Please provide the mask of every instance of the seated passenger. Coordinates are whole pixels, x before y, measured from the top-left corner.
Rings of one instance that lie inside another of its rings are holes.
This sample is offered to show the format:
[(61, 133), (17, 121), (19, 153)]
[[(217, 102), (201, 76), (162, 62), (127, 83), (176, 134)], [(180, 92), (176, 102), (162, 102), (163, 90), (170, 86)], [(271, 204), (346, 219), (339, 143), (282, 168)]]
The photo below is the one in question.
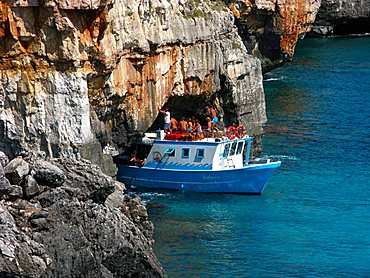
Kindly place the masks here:
[(129, 165), (135, 166), (139, 166), (140, 167), (144, 165), (145, 161), (145, 159), (142, 160), (137, 158), (136, 153), (137, 152), (132, 152), (130, 156), (129, 163)]
[(188, 128), (188, 132), (192, 132), (193, 125), (192, 120), (193, 119), (189, 118), (187, 120)]
[(192, 132), (201, 133), (202, 133), (202, 128), (200, 123), (198, 119), (196, 119), (195, 122), (195, 124), (192, 129)]
[(207, 126), (206, 129), (203, 130), (206, 132), (211, 132), (212, 130), (212, 122), (210, 118), (211, 117), (206, 117)]
[(178, 128), (178, 123), (176, 119), (172, 117), (171, 116), (170, 123), (170, 128), (171, 132), (176, 132)]
[(179, 122), (179, 130), (182, 132), (187, 132), (188, 130), (188, 124), (186, 120), (185, 121), (185, 117), (181, 117), (181, 120)]

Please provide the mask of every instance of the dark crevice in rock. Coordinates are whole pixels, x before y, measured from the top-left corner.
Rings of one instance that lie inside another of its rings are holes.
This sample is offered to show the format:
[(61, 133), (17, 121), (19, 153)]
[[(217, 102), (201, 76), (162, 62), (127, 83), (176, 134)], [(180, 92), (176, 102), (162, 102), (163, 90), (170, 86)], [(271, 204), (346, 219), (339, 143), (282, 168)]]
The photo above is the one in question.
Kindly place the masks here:
[[(203, 95), (186, 95), (184, 96), (176, 96), (170, 97), (167, 103), (162, 107), (168, 107), (171, 113), (171, 117), (178, 119), (182, 117), (188, 118), (194, 116), (201, 121), (205, 120), (204, 113), (204, 108), (207, 103), (207, 98)], [(163, 115), (160, 113), (153, 123), (147, 130), (154, 130), (163, 129)]]
[(333, 28), (333, 35), (338, 36), (343, 36), (355, 34), (370, 34), (370, 18), (360, 18), (356, 19), (350, 19), (347, 21), (343, 23), (339, 24)]
[(274, 22), (276, 19), (272, 16), (271, 12), (257, 10), (259, 11), (253, 11), (247, 16), (235, 20), (235, 23), (238, 29), (238, 33), (242, 38), (245, 45), (249, 53), (251, 53), (260, 59), (262, 64), (263, 72), (267, 72), (282, 65), (291, 58), (282, 52), (281, 45), (281, 34), (276, 31), (276, 27)]

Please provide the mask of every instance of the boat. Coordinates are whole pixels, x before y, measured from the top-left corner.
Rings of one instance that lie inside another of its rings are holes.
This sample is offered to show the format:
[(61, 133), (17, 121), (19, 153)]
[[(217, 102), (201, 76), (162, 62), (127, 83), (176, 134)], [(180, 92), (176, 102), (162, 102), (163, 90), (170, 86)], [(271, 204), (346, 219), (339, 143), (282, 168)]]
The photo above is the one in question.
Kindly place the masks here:
[(215, 193), (261, 194), (275, 169), (281, 165), (280, 161), (273, 162), (269, 159), (263, 160), (249, 160), (252, 142), (252, 138), (246, 134), (243, 126), (238, 127), (229, 127), (226, 132), (206, 134), (176, 133), (164, 134), (163, 130), (147, 134), (136, 147), (139, 153), (145, 153), (141, 159), (133, 158), (127, 153), (114, 158), (118, 168), (117, 179), (128, 186), (161, 189), (172, 189), (176, 190)]

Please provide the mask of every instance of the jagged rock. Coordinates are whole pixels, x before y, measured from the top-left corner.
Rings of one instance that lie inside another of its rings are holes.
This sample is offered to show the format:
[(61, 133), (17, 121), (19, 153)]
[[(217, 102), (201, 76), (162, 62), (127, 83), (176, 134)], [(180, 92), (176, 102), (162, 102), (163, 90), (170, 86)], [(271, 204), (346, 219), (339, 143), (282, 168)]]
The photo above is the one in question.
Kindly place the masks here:
[(3, 178), (5, 174), (4, 171), (3, 167), (0, 163), (0, 178)]
[(30, 219), (29, 221), (32, 227), (37, 231), (47, 230), (49, 227), (48, 220), (44, 218), (38, 218), (36, 219)]
[(49, 213), (48, 210), (39, 210), (35, 212), (30, 215), (29, 220), (42, 218), (46, 218), (47, 217)]
[(22, 198), (23, 194), (23, 190), (21, 186), (16, 185), (12, 185), (9, 189), (7, 195), (8, 195), (10, 199)]
[(73, 196), (79, 198), (77, 199), (85, 200), (90, 198), (96, 202), (103, 203), (110, 194), (114, 192), (115, 188), (115, 184), (109, 176), (102, 174), (100, 168), (88, 161), (84, 160), (77, 161), (70, 159), (56, 159), (51, 161), (58, 167), (63, 170), (66, 177), (64, 186), (68, 187), (70, 191), (69, 191)]
[(352, 34), (359, 34), (370, 33), (370, 1), (356, 0), (322, 0), (320, 8), (315, 21), (313, 29), (310, 35), (317, 36), (347, 35)]
[(111, 208), (121, 208), (124, 204), (124, 195), (122, 192), (122, 190), (116, 190), (107, 197), (104, 203), (107, 206)]
[(60, 199), (67, 198), (69, 197), (69, 194), (64, 190), (56, 188), (58, 189), (50, 191), (49, 190), (44, 192), (39, 195), (35, 197), (42, 207), (45, 208), (52, 206), (55, 203)]
[(18, 184), (22, 181), (25, 176), (29, 174), (30, 170), (29, 164), (20, 157), (16, 157), (18, 158), (15, 158), (11, 161), (4, 167), (4, 171), (6, 176), (9, 180), (11, 184), (17, 185)]
[(0, 166), (1, 166), (5, 167), (9, 162), (9, 160), (7, 156), (1, 151), (0, 152)]
[(12, 215), (7, 210), (6, 206), (0, 201), (0, 254), (0, 273), (2, 277), (40, 277), (46, 271), (47, 263), (44, 259), (50, 260), (44, 249), (42, 244), (36, 242), (18, 228)]
[[(99, 168), (87, 161), (68, 159), (55, 159), (48, 162), (26, 158), (36, 173), (39, 165), (53, 165), (62, 171), (65, 178), (63, 184), (57, 187), (51, 186), (44, 186), (42, 192), (36, 190), (31, 194), (24, 194), (27, 200), (19, 198), (13, 201), (9, 199), (6, 204), (0, 203), (0, 251), (4, 253), (0, 258), (0, 276), (13, 277), (159, 277), (166, 276), (152, 250), (153, 238), (153, 225), (149, 222), (146, 210), (139, 198), (132, 198), (124, 194), (125, 187), (120, 183), (101, 173)], [(2, 225), (10, 225), (11, 231), (2, 229)], [(25, 180), (32, 179), (32, 175), (28, 175)], [(128, 212), (123, 213), (126, 207)]]
[[(55, 218), (61, 220), (52, 222), (49, 235), (44, 237), (44, 241), (54, 246), (55, 254), (63, 253), (63, 256), (58, 255), (54, 264), (52, 264), (47, 276), (52, 277), (58, 274), (67, 274), (65, 267), (66, 265), (72, 267), (74, 275), (82, 277), (101, 277), (102, 267), (112, 275), (119, 277), (127, 276), (148, 277), (157, 277), (160, 275), (155, 272), (148, 272), (148, 266), (144, 266), (151, 260), (152, 255), (146, 258), (141, 255), (143, 251), (147, 250), (147, 246), (134, 244), (137, 238), (142, 238), (140, 231), (127, 221), (125, 217), (116, 210), (108, 210), (103, 205), (89, 203), (83, 204), (73, 201), (68, 203), (62, 202), (57, 204), (51, 208), (50, 214), (59, 214)], [(98, 265), (95, 254), (99, 250), (104, 250), (101, 266)], [(89, 242), (92, 240), (98, 244), (98, 248), (91, 249)], [(83, 233), (79, 228), (78, 223), (84, 223), (85, 227)], [(81, 212), (85, 210), (93, 212), (90, 216)], [(88, 268), (84, 267), (86, 263), (90, 264)], [(120, 262), (118, 265), (112, 262)]]
[(22, 185), (24, 193), (26, 198), (29, 198), (34, 196), (40, 193), (40, 187), (34, 178), (30, 175), (29, 175), (25, 177), (24, 182)]
[(9, 181), (4, 177), (3, 177), (1, 178), (0, 179), (0, 197), (4, 196), (2, 195), (6, 195), (8, 194), (11, 187), (11, 185)]
[(35, 175), (35, 179), (38, 184), (47, 186), (52, 187), (56, 187), (61, 186), (64, 182), (66, 178), (62, 170), (56, 166), (46, 161), (39, 161), (34, 165)]
[(131, 212), (132, 217), (134, 220), (135, 221), (140, 221), (140, 218), (144, 218), (144, 219), (148, 217), (147, 211), (145, 207), (141, 203), (141, 199), (138, 197), (134, 197), (136, 198), (132, 198), (128, 203), (129, 208)]

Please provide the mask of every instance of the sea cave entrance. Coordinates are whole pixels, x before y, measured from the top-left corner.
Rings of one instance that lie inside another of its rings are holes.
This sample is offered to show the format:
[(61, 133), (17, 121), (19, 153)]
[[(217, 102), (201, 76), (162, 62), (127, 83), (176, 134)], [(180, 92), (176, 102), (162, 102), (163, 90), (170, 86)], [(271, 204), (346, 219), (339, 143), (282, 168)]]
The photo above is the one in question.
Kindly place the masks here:
[(370, 19), (368, 18), (359, 18), (357, 19), (351, 19), (343, 23), (336, 25), (333, 30), (333, 35), (336, 36), (358, 35), (370, 35)]

